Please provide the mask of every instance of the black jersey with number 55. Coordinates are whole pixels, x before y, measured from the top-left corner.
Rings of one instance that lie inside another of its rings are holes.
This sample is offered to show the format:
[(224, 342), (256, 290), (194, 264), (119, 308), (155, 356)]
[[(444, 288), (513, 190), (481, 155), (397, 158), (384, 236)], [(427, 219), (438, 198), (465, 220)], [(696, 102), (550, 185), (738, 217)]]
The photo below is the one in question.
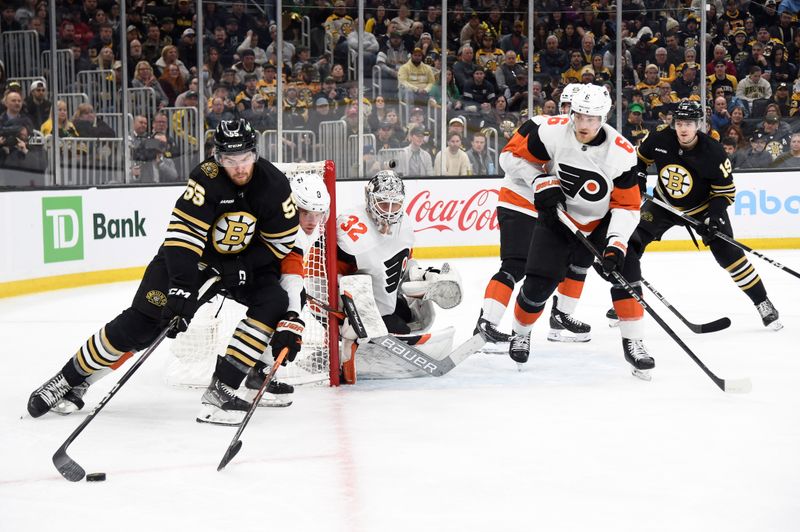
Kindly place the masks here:
[(163, 252), (166, 258), (172, 286), (193, 286), (197, 276), (197, 264), (201, 261), (214, 266), (229, 259), (242, 258), (252, 270), (274, 265), (277, 271), (280, 261), (291, 251), (299, 225), (299, 217), (286, 176), (266, 159), (258, 158), (254, 166), (252, 179), (244, 186), (236, 186), (213, 158), (208, 158), (192, 171), (185, 190), (173, 209), (163, 245)]
[(698, 131), (698, 143), (690, 150), (683, 150), (679, 144), (676, 132), (671, 129), (664, 129), (647, 136), (637, 149), (640, 170), (646, 171), (647, 166), (652, 163), (656, 165), (657, 182), (654, 195), (669, 203), (687, 214), (696, 214), (706, 209), (711, 198), (725, 198), (728, 204), (732, 204), (735, 197), (735, 186), (733, 182), (732, 166), (721, 144), (704, 133)]

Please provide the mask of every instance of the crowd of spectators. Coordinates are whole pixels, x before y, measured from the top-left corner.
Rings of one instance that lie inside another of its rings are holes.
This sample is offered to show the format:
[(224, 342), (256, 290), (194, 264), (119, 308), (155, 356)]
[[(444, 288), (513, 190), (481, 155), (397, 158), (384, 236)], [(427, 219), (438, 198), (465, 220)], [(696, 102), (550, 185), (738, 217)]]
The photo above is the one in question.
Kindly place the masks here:
[[(611, 124), (620, 113), (623, 134), (635, 144), (656, 128), (670, 127), (675, 104), (684, 98), (707, 101), (707, 132), (724, 143), (736, 168), (797, 166), (800, 141), (797, 134), (800, 103), (800, 36), (796, 0), (716, 0), (708, 3), (707, 64), (701, 65), (699, 18), (695, 3), (689, 0), (622, 0), (623, 25), (616, 29), (614, 4), (608, 0), (536, 0), (532, 64), (528, 65), (527, 2), (520, 0), (455, 0), (448, 4), (446, 50), (442, 50), (441, 2), (420, 0), (367, 0), (364, 46), (366, 98), (359, 107), (356, 81), (351, 78), (350, 59), (358, 45), (355, 0), (299, 0), (284, 2), (282, 64), (277, 65), (277, 19), (244, 2), (204, 2), (204, 28), (197, 28), (194, 3), (187, 0), (133, 0), (127, 7), (127, 20), (121, 21), (119, 3), (111, 0), (56, 0), (58, 47), (72, 52), (76, 70), (111, 70), (121, 80), (121, 31), (126, 37), (129, 87), (152, 87), (158, 107), (197, 106), (200, 87), (205, 95), (205, 126), (212, 129), (219, 121), (243, 115), (260, 131), (276, 129), (280, 104), (284, 129), (318, 131), (320, 122), (342, 119), (354, 133), (361, 107), (367, 132), (375, 135), (375, 144), (367, 147), (368, 165), (381, 149), (401, 150), (408, 175), (434, 175), (443, 156), (446, 175), (497, 174), (493, 153), (502, 148), (518, 125), (530, 116), (557, 114), (559, 93), (568, 82), (604, 84), (614, 96), (621, 94), (621, 108), (612, 110)], [(40, 169), (46, 160), (35, 140), (53, 132), (52, 106), (45, 83), (36, 82), (27, 90), (7, 77), (0, 63), (0, 165)], [(128, 132), (137, 178), (154, 181), (184, 179), (168, 161), (173, 151), (164, 115), (155, 114), (151, 124), (145, 116), (135, 116), (133, 130)], [(48, 1), (23, 0), (6, 3), (0, 14), (0, 31), (34, 30), (42, 50), (49, 48)], [(116, 133), (83, 105), (69, 118), (64, 101), (56, 102), (59, 136), (112, 136)], [(446, 76), (446, 146), (441, 150), (427, 117), (442, 107), (441, 80), (443, 68)], [(301, 18), (311, 20), (310, 46), (303, 46)], [(281, 102), (276, 95), (278, 75), (285, 81)], [(197, 64), (197, 45), (203, 39), (203, 63)], [(707, 73), (707, 91), (700, 86), (702, 68)], [(622, 39), (622, 57), (616, 55), (616, 40)], [(617, 67), (622, 71), (622, 86), (616, 87)], [(527, 83), (530, 67), (535, 81)]]

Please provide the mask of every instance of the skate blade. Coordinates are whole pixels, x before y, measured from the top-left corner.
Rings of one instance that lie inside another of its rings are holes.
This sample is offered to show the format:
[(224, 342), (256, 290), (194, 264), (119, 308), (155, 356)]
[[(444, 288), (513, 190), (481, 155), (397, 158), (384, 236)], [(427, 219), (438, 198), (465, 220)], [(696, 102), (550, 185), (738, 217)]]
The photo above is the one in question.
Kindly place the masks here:
[(769, 330), (777, 331), (781, 330), (784, 326), (783, 325), (779, 320), (775, 320), (766, 326)]
[(486, 343), (480, 350), (481, 353), (493, 355), (508, 355), (508, 343)]
[(525, 364), (517, 362), (516, 364), (517, 366), (517, 370), (520, 372), (524, 371), (525, 365)]
[(614, 328), (619, 326), (619, 320), (617, 319), (608, 319), (608, 325), (610, 328)]
[(649, 370), (645, 370), (634, 368), (632, 368), (631, 374), (636, 377), (640, 379), (648, 382), (652, 380), (652, 376)]
[(259, 401), (258, 406), (263, 407), (284, 408), (292, 405), (292, 400), (289, 396), (292, 394), (285, 394), (275, 395), (277, 394), (264, 393)]
[(200, 412), (196, 418), (196, 422), (227, 426), (239, 426), (247, 413), (243, 411), (226, 411), (213, 405), (207, 404), (203, 404)]
[(560, 329), (551, 329), (547, 337), (547, 341), (569, 343), (583, 343), (591, 341), (591, 333), (564, 334)]
[(64, 416), (69, 415), (81, 409), (80, 407), (70, 401), (62, 400), (56, 404), (53, 408), (51, 408), (50, 412), (60, 415)]

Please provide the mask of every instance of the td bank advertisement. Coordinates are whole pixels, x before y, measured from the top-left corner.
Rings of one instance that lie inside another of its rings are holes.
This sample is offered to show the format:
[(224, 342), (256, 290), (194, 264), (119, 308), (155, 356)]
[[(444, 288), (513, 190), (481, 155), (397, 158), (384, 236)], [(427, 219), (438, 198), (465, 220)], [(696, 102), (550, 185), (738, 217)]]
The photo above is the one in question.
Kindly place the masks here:
[(172, 206), (180, 192), (180, 187), (170, 187), (154, 194), (154, 189), (134, 188), (101, 190), (97, 189), (53, 191), (9, 192), (0, 194), (0, 218), (4, 225), (0, 238), (2, 252), (0, 282), (4, 282), (145, 266), (155, 253), (166, 229)]

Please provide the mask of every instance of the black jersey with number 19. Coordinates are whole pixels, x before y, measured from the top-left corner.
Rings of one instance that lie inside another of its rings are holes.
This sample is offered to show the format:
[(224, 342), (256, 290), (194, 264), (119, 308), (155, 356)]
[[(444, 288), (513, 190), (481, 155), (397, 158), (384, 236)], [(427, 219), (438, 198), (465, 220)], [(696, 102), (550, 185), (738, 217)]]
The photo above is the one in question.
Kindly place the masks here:
[(274, 265), (278, 272), (280, 260), (291, 251), (299, 225), (299, 216), (291, 194), (291, 188), (285, 175), (267, 160), (260, 158), (255, 163), (251, 180), (245, 186), (237, 186), (229, 178), (224, 168), (209, 157), (192, 171), (183, 195), (178, 199), (172, 212), (163, 247), (172, 286), (192, 286), (196, 280), (198, 260), (215, 266), (229, 258), (244, 258), (252, 270)]
[(707, 208), (711, 199), (719, 197), (727, 199), (728, 204), (733, 204), (735, 193), (731, 164), (721, 144), (704, 133), (698, 131), (698, 142), (691, 150), (684, 150), (679, 144), (676, 132), (670, 128), (649, 134), (637, 149), (640, 169), (645, 172), (648, 165), (654, 163), (656, 167), (657, 181), (654, 194), (684, 212), (691, 215), (702, 211)]

